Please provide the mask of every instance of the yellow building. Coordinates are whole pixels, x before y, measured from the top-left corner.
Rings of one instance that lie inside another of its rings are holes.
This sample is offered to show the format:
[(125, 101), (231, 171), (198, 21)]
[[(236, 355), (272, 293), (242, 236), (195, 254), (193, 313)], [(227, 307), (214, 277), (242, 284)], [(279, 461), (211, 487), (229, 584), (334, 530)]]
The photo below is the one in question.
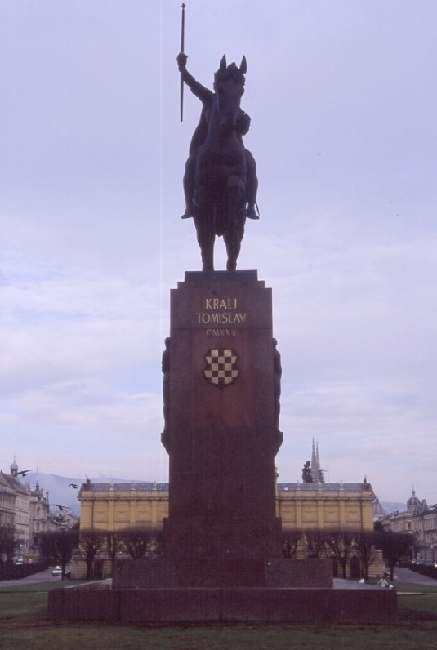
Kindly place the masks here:
[[(373, 503), (376, 497), (369, 482), (361, 483), (277, 483), (276, 513), (282, 520), (284, 536), (291, 532), (340, 531), (373, 532)], [(168, 516), (168, 483), (95, 483), (88, 480), (81, 487), (78, 497), (81, 504), (80, 523), (80, 530), (105, 531), (117, 532), (132, 528), (152, 529), (161, 530), (163, 519)], [(72, 569), (72, 577), (83, 577), (85, 569), (84, 561), (76, 554)], [(374, 563), (370, 573), (379, 576), (383, 570), (380, 558)], [(108, 575), (110, 568), (106, 563), (104, 568), (99, 570), (99, 574)], [(303, 544), (297, 557), (303, 557), (305, 553), (305, 545)]]
[[(372, 506), (375, 496), (370, 483), (277, 483), (276, 515), (282, 518), (283, 530), (351, 530), (367, 532), (373, 531), (373, 517)], [(118, 531), (129, 528), (161, 528), (163, 519), (168, 516), (168, 483), (94, 483), (89, 480), (81, 486), (78, 498), (81, 503), (80, 530)]]
[(349, 530), (365, 532), (373, 532), (373, 511), (372, 506), (375, 496), (370, 483), (362, 483), (279, 483), (277, 491), (277, 516), (281, 517), (283, 530)]
[[(78, 496), (81, 506), (79, 527), (81, 532), (87, 531), (102, 532), (118, 532), (136, 528), (147, 530), (155, 529), (158, 533), (162, 528), (162, 522), (168, 515), (168, 484), (139, 482), (135, 483), (95, 483), (88, 479), (81, 487)], [(108, 577), (111, 573), (111, 569), (107, 554), (103, 549), (97, 552), (94, 568), (95, 577)], [(76, 579), (86, 578), (86, 564), (85, 559), (79, 551), (74, 553), (71, 568), (71, 578)]]
[(78, 498), (81, 504), (80, 521), (80, 530), (115, 531), (136, 527), (145, 528), (161, 528), (163, 519), (168, 516), (168, 483), (94, 483), (88, 480), (82, 486), (79, 492)]

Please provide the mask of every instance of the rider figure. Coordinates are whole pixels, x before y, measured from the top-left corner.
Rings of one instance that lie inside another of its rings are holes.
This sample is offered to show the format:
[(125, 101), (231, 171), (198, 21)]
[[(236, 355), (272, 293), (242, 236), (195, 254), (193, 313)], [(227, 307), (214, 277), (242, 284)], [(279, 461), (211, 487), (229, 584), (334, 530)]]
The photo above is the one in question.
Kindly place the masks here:
[[(177, 62), (182, 78), (196, 97), (202, 101), (203, 107), (199, 122), (192, 137), (189, 150), (190, 154), (185, 166), (185, 173), (183, 182), (184, 186), (186, 209), (183, 219), (192, 217), (194, 212), (193, 198), (194, 194), (194, 181), (196, 158), (199, 149), (206, 139), (208, 129), (207, 114), (214, 98), (215, 93), (202, 85), (187, 71), (186, 66), (187, 57), (184, 53), (180, 53), (177, 58)], [(245, 148), (247, 172), (246, 200), (247, 206), (245, 216), (252, 219), (259, 219), (259, 214), (256, 199), (257, 188), (256, 163), (254, 158), (250, 151)], [(251, 119), (245, 112), (239, 109), (236, 127), (236, 134), (242, 145), (243, 143), (242, 136), (248, 132)]]

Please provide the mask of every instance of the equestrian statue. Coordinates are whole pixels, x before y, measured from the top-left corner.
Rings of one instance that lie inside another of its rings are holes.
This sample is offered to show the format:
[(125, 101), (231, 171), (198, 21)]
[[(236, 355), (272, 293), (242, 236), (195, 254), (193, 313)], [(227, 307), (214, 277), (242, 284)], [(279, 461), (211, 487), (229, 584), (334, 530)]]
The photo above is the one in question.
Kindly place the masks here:
[(215, 236), (223, 236), (227, 253), (227, 270), (231, 271), (236, 269), (246, 218), (259, 219), (259, 214), (256, 200), (257, 184), (255, 160), (250, 152), (244, 148), (243, 137), (249, 130), (250, 118), (239, 106), (243, 94), (247, 64), (244, 56), (239, 67), (234, 63), (227, 66), (225, 56), (221, 59), (219, 68), (215, 74), (213, 92), (200, 84), (186, 69), (187, 56), (182, 52), (176, 57), (182, 81), (203, 104), (200, 120), (191, 140), (189, 156), (185, 166), (184, 187), (186, 208), (182, 219), (193, 218), (202, 255), (203, 271), (214, 271), (213, 257)]

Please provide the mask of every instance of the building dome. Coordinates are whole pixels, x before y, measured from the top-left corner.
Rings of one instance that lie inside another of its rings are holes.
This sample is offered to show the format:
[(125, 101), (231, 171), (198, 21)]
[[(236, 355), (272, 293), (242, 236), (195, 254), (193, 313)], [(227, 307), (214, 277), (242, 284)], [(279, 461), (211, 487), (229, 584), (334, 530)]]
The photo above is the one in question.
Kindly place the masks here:
[(409, 512), (414, 513), (418, 513), (420, 509), (420, 501), (416, 495), (414, 488), (412, 490), (412, 496), (408, 499), (407, 504), (408, 513)]
[(43, 490), (39, 488), (39, 484), (37, 481), (35, 489), (32, 493), (31, 491), (32, 496), (33, 496), (41, 498), (43, 497)]

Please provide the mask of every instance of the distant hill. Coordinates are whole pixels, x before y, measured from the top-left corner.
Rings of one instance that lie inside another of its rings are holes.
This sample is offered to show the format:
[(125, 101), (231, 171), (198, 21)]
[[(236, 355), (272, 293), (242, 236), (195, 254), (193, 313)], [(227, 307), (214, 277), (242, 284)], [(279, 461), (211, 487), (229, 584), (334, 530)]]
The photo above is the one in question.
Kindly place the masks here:
[(380, 501), (381, 505), (382, 506), (384, 510), (386, 515), (392, 513), (396, 511), (401, 512), (405, 512), (407, 509), (407, 504), (404, 502), (390, 502)]

